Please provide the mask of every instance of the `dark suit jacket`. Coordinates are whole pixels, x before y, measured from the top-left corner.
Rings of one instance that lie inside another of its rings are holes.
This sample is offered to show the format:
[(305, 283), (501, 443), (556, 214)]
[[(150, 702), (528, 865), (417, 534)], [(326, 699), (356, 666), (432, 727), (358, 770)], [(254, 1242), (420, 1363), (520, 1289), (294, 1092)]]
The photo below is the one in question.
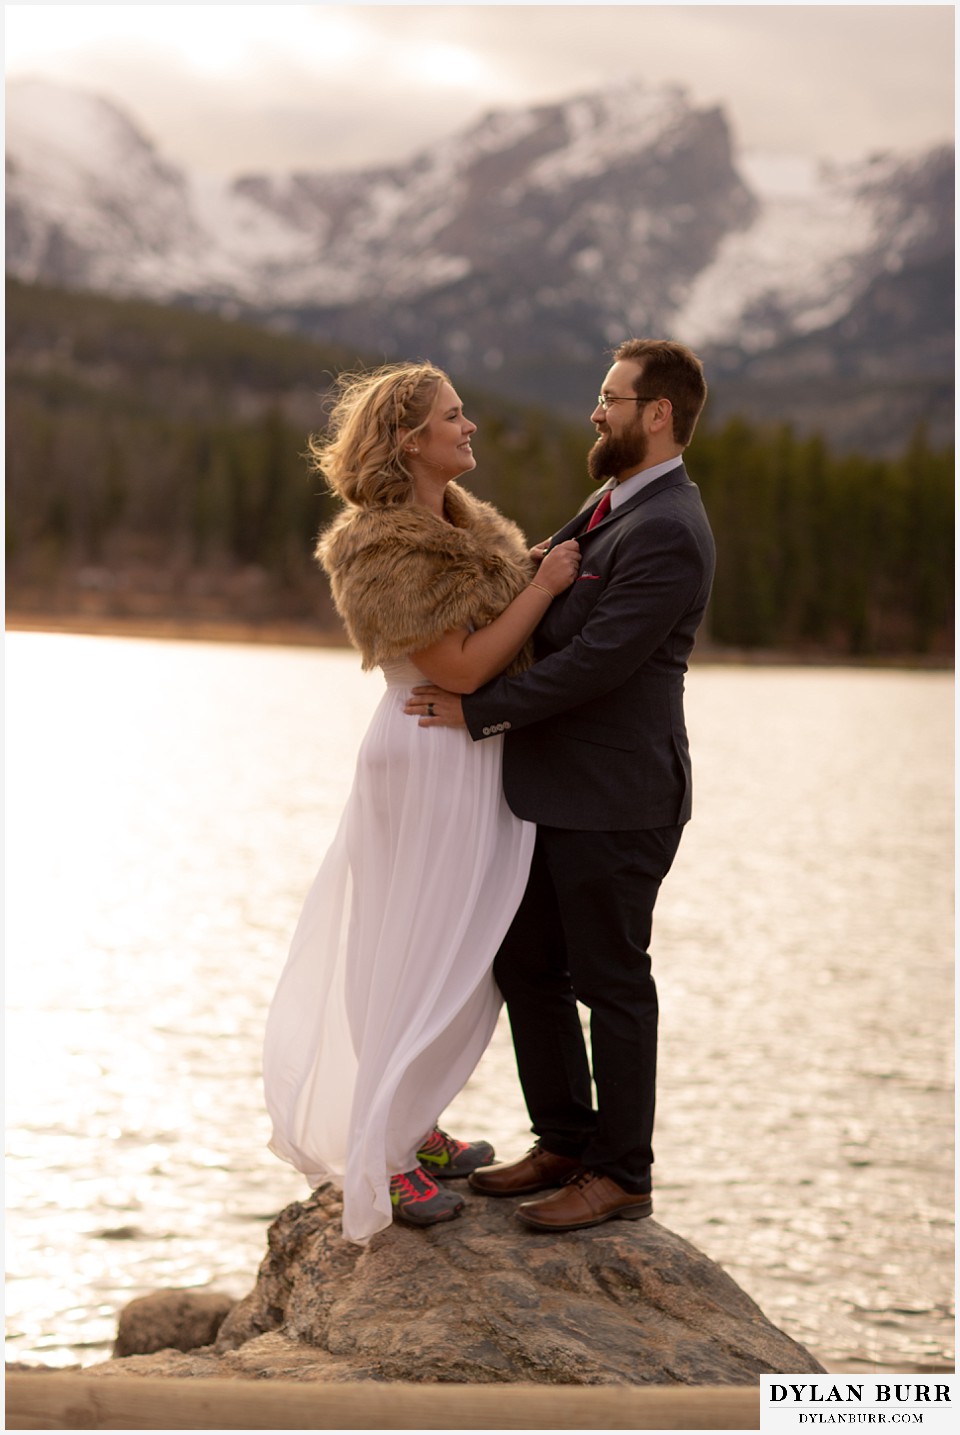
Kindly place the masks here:
[(496, 678), (462, 700), (465, 719), (474, 740), (504, 731), (503, 781), (507, 801), (517, 816), (550, 826), (587, 830), (624, 830), (676, 825), (690, 820), (692, 792), (690, 760), (683, 710), (684, 672), (710, 594), (715, 562), (714, 541), (698, 490), (681, 465), (656, 479), (587, 533), (578, 533), (590, 515), (584, 510), (553, 537), (553, 544), (577, 535), (583, 557), (577, 581), (551, 604), (535, 635), (535, 666), (519, 676)]

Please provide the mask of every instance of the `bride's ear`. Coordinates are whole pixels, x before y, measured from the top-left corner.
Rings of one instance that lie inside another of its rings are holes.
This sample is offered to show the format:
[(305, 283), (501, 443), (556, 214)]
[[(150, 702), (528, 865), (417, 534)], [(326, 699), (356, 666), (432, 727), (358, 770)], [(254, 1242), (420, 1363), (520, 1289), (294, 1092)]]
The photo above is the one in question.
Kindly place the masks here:
[(397, 431), (401, 449), (406, 454), (415, 456), (418, 452), (418, 448), (410, 430), (400, 427)]

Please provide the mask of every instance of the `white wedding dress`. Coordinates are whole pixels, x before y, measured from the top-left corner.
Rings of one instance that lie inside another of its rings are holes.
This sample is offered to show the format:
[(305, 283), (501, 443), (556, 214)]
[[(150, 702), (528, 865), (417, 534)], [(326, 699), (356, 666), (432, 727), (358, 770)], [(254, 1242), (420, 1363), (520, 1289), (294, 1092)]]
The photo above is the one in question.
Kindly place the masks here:
[(493, 1033), (502, 1001), (492, 975), (493, 958), (520, 902), (530, 867), (536, 828), (512, 815), (501, 792), (501, 736), (474, 742), (464, 728), (422, 728), (402, 711), (411, 687), (424, 676), (403, 658), (383, 665), (387, 687), (361, 745), (353, 787), (336, 835), (307, 898), (268, 1018), (263, 1065), (267, 1107), (274, 1126), (270, 1149), (304, 1173), (312, 1186), (329, 1178), (344, 1189), (343, 1235), (361, 1243), (392, 1222), (389, 1175), (416, 1167), (416, 1149), (472, 1073)]

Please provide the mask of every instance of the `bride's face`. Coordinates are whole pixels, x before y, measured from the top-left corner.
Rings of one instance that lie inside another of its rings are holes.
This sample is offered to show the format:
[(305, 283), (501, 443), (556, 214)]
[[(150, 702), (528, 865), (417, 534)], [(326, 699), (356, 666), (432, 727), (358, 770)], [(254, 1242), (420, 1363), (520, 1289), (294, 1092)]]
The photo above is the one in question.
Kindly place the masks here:
[(470, 440), (477, 426), (465, 417), (459, 396), (449, 383), (444, 382), (440, 385), (427, 426), (412, 437), (407, 449), (408, 466), (416, 479), (446, 483), (477, 466)]

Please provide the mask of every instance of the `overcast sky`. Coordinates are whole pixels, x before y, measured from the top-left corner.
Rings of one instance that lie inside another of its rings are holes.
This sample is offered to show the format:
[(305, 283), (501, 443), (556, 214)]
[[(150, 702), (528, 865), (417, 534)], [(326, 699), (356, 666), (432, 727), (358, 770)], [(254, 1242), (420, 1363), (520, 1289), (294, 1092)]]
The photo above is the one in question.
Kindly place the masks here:
[(953, 4), (933, 5), (383, 5), (30, 5), (5, 6), (7, 75), (45, 76), (84, 86), (121, 102), (155, 140), (165, 157), (210, 173), (233, 174), (253, 169), (344, 168), (406, 158), (422, 145), (458, 130), (488, 110), (562, 99), (629, 79), (645, 85), (680, 84), (696, 105), (723, 105), (737, 145), (848, 160), (882, 149), (908, 149), (952, 138), (954, 111)]

